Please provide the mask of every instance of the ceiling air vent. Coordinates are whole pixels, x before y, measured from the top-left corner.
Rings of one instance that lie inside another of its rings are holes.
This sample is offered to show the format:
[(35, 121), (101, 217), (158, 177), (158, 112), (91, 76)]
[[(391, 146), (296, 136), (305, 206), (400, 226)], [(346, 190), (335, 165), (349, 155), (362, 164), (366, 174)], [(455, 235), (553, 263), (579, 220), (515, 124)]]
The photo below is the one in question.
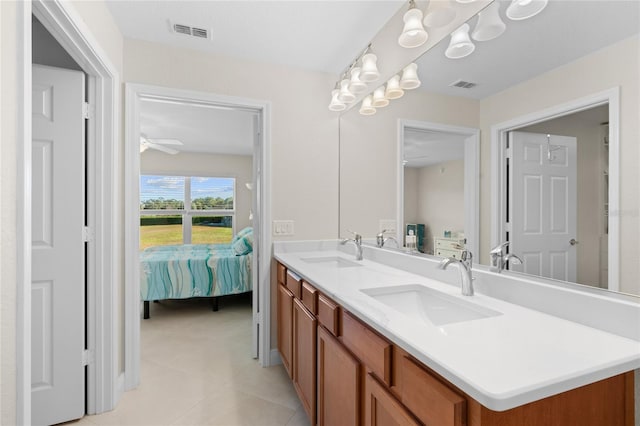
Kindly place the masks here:
[(174, 24), (173, 27), (174, 31), (177, 33), (189, 35), (191, 35), (191, 28), (188, 26), (178, 24)]
[(469, 82), (461, 80), (459, 80), (454, 82), (449, 85), (451, 87), (456, 87), (466, 89), (470, 89), (476, 86), (476, 83)]
[(191, 32), (192, 36), (196, 37), (205, 38), (205, 39), (208, 38), (208, 31), (205, 29), (197, 28), (193, 27)]
[(209, 31), (206, 29), (194, 27), (189, 26), (181, 24), (171, 24), (171, 28), (174, 33), (186, 35), (195, 37), (199, 38), (208, 39), (209, 37)]

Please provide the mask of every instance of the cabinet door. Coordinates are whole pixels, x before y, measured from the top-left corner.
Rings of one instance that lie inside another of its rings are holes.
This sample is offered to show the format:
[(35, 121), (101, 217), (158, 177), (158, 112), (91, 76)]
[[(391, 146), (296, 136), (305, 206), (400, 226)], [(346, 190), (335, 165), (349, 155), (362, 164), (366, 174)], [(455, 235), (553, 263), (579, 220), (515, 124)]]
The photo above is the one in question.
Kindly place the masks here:
[(370, 374), (366, 376), (365, 389), (365, 426), (418, 426), (419, 424), (402, 404), (401, 404)]
[(293, 311), (293, 379), (294, 386), (311, 423), (315, 425), (316, 413), (316, 361), (317, 321), (315, 317), (305, 308), (300, 300), (294, 298)]
[(292, 367), (291, 363), (292, 359), (292, 326), (293, 304), (293, 295), (282, 285), (278, 285), (278, 295), (277, 299), (278, 305), (277, 309), (278, 317), (278, 330), (277, 334), (278, 338), (278, 348), (285, 368), (290, 377), (292, 377)]
[(360, 374), (360, 367), (358, 361), (327, 331), (322, 327), (318, 327), (318, 426), (332, 426), (339, 425), (343, 426), (358, 425), (360, 421), (359, 410), (360, 394), (359, 390)]

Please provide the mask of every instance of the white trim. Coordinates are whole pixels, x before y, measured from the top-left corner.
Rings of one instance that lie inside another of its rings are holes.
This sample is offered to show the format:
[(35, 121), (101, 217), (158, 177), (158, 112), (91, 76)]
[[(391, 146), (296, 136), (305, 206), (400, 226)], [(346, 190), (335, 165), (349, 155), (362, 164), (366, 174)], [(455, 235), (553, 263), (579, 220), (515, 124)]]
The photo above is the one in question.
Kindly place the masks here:
[(462, 127), (422, 121), (398, 119), (398, 136), (397, 163), (398, 171), (397, 180), (398, 184), (397, 191), (397, 237), (399, 242), (403, 240), (404, 236), (404, 168), (402, 164), (404, 156), (404, 141), (405, 129), (409, 128), (455, 134), (466, 136), (464, 156), (464, 204), (465, 208), (464, 221), (464, 231), (467, 242), (467, 247), (475, 257), (479, 257), (479, 180), (480, 161), (479, 156), (480, 130), (476, 128)]
[(201, 92), (148, 85), (127, 83), (125, 87), (125, 181), (125, 319), (125, 390), (134, 389), (140, 382), (140, 269), (138, 260), (139, 234), (139, 180), (140, 170), (139, 133), (140, 99), (145, 98), (159, 98), (182, 103), (202, 103), (216, 108), (249, 109), (262, 114), (262, 159), (262, 176), (260, 193), (260, 236), (258, 252), (262, 261), (260, 265), (259, 299), (257, 308), (261, 335), (259, 343), (259, 361), (262, 366), (271, 366), (270, 351), (270, 301), (271, 245), (270, 220), (271, 178), (270, 172), (271, 162), (270, 139), (270, 102)]
[(270, 365), (277, 365), (282, 364), (282, 359), (280, 354), (278, 350), (276, 349), (271, 349), (270, 354)]
[(509, 131), (568, 115), (605, 104), (609, 104), (609, 210), (608, 259), (608, 290), (619, 291), (619, 280), (620, 202), (619, 194), (620, 182), (619, 168), (620, 162), (619, 134), (620, 112), (620, 87), (615, 87), (610, 89), (577, 99), (539, 111), (528, 114), (491, 126), (491, 205), (492, 209), (491, 222), (491, 247), (495, 247), (502, 240), (505, 209), (504, 204), (503, 161), (506, 136)]
[(74, 8), (61, 1), (36, 0), (32, 2), (18, 2), (23, 23), (22, 38), (18, 40), (19, 55), (25, 69), (21, 88), (23, 95), (18, 110), (23, 112), (22, 133), (18, 135), (24, 142), (22, 151), (18, 155), (18, 192), (23, 201), (18, 206), (18, 268), (21, 298), (18, 302), (18, 343), (17, 366), (20, 382), (18, 390), (18, 424), (29, 424), (31, 411), (30, 357), (30, 325), (31, 311), (30, 298), (31, 240), (30, 236), (31, 220), (31, 153), (31, 13), (35, 15), (61, 45), (89, 76), (89, 96), (96, 109), (95, 116), (88, 130), (89, 152), (88, 192), (92, 198), (88, 199), (88, 223), (95, 231), (95, 238), (88, 251), (88, 298), (87, 321), (88, 347), (95, 355), (95, 363), (88, 366), (87, 389), (87, 412), (91, 414), (111, 410), (116, 406), (118, 396), (115, 388), (119, 348), (116, 309), (119, 298), (116, 283), (119, 259), (114, 251), (120, 234), (119, 215), (119, 180), (115, 172), (118, 160), (119, 110), (119, 74)]

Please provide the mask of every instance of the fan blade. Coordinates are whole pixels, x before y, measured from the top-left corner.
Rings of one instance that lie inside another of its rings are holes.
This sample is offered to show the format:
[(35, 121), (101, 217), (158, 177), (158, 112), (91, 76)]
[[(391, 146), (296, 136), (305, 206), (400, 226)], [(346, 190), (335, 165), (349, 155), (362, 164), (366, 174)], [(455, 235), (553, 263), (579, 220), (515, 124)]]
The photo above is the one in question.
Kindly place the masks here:
[(145, 143), (149, 148), (153, 149), (169, 154), (174, 155), (178, 153), (179, 153), (179, 151), (168, 147), (150, 142)]
[(183, 145), (183, 143), (179, 140), (175, 139), (155, 138), (147, 138), (148, 141), (152, 143), (160, 144), (165, 145)]

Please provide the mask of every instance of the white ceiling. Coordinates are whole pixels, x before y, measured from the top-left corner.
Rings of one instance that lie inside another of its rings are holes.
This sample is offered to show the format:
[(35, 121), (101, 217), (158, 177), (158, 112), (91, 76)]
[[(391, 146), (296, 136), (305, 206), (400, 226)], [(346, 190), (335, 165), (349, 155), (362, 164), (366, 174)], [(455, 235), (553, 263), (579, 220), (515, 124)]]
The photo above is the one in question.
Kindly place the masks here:
[[(264, 62), (339, 74), (355, 58), (380, 29), (406, 2), (399, 0), (385, 1), (371, 0), (349, 1), (330, 0), (264, 1), (260, 0), (246, 1), (122, 1), (108, 0), (107, 5), (125, 37), (150, 41)], [(476, 42), (476, 51), (467, 58), (452, 60), (445, 57), (447, 38), (418, 60), (422, 83), (421, 90), (480, 99), (640, 32), (640, 0), (550, 0), (546, 9), (538, 15), (525, 21), (510, 21), (504, 17), (504, 11), (511, 0), (495, 0), (501, 3), (501, 14), (508, 28), (502, 36), (489, 42)], [(216, 110), (193, 112), (179, 112), (177, 106), (169, 104), (143, 108), (142, 126), (148, 137), (177, 138), (186, 143), (185, 149), (196, 152), (216, 146), (216, 152), (250, 152), (252, 137), (248, 132), (246, 112), (240, 112), (237, 118), (232, 112)], [(212, 31), (212, 40), (207, 40), (171, 33), (170, 22), (207, 28)], [(450, 88), (449, 84), (460, 79), (478, 84), (472, 89)], [(472, 29), (477, 18), (470, 20)]]
[(464, 158), (464, 143), (466, 136), (451, 133), (432, 131), (417, 129), (405, 129), (404, 136), (404, 160), (408, 162), (404, 166), (418, 168), (456, 160), (460, 160)]

